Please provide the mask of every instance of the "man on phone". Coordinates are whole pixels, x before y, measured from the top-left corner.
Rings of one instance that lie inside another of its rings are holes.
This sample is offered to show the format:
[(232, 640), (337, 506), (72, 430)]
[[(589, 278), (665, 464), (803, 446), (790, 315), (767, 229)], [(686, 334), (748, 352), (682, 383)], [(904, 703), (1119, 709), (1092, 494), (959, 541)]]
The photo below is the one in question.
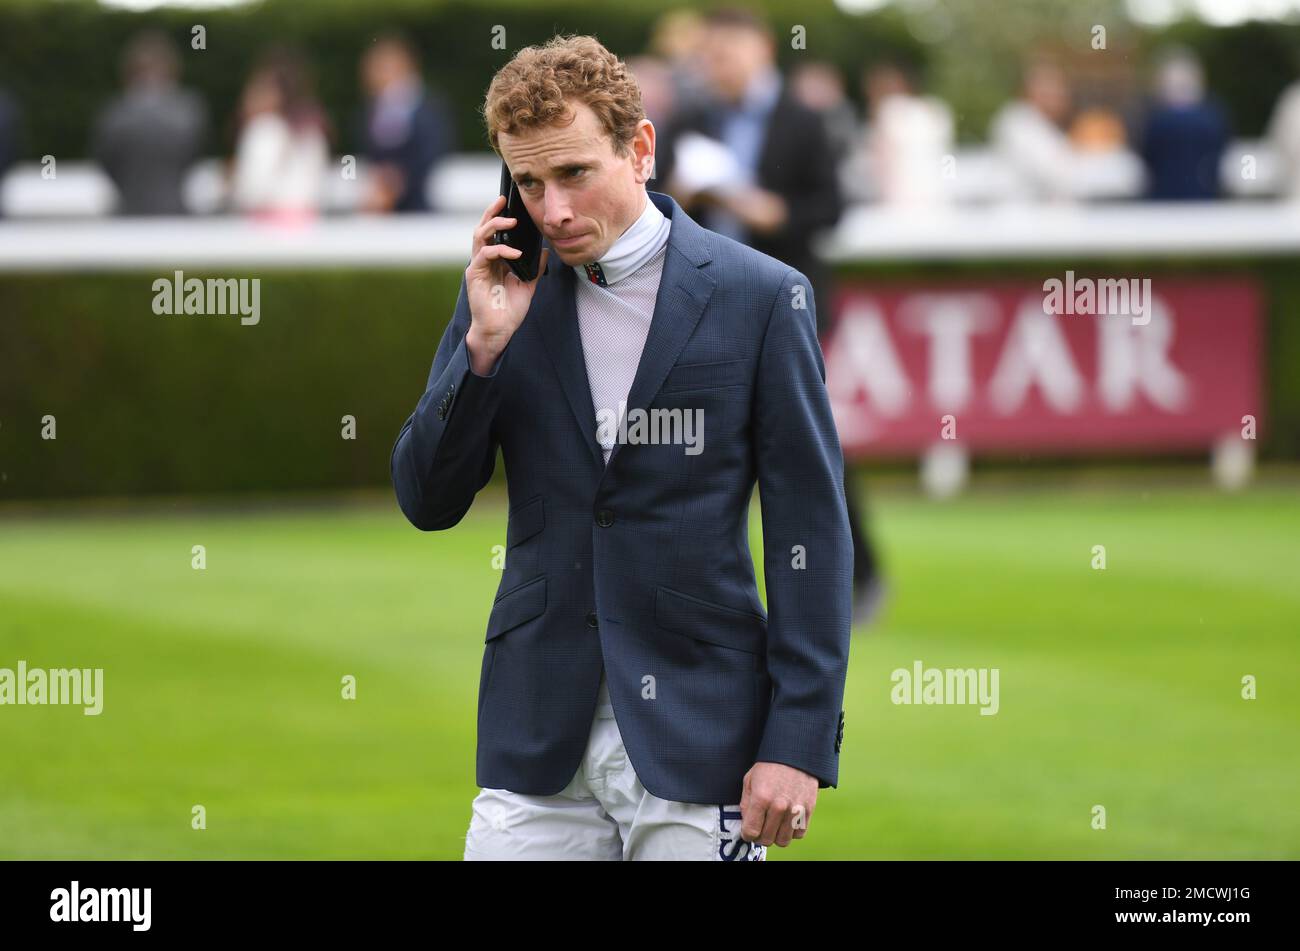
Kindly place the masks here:
[[(424, 394), (393, 446), (392, 475), (401, 511), (421, 530), (456, 526), (503, 455), (510, 501), (504, 570), (487, 625), (479, 692), (476, 784), (464, 858), (754, 859), (807, 833), (819, 789), (837, 785), (851, 616), (852, 552), (842, 484), (842, 457), (825, 387), (812, 290), (801, 271), (697, 225), (669, 196), (645, 190), (653, 173), (655, 133), (627, 67), (593, 38), (578, 35), (523, 49), (493, 77), (484, 107), (489, 139), (508, 167), (528, 214), (546, 239), (538, 278), (524, 283), (508, 267), (522, 252), (492, 239), (515, 225), (499, 197), (488, 206), (477, 228), (454, 314), (440, 342)], [(757, 480), (761, 500), (767, 611), (759, 598), (748, 543), (748, 505)]]

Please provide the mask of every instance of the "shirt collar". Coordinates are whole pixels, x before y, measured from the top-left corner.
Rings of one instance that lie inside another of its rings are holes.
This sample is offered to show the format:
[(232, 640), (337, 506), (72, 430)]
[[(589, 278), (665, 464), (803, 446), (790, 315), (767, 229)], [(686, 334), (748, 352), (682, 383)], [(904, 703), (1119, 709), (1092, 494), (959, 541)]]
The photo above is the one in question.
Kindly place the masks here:
[(646, 193), (645, 207), (640, 215), (615, 241), (608, 251), (592, 265), (574, 265), (573, 269), (580, 280), (609, 286), (635, 272), (650, 260), (662, 249), (668, 238), (671, 222), (655, 204)]

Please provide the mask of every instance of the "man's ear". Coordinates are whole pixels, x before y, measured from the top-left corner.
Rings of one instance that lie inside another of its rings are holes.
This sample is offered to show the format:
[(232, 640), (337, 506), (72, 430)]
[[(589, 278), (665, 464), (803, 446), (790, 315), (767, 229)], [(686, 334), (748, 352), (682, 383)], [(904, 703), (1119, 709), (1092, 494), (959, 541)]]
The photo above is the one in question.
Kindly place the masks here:
[(637, 184), (645, 184), (654, 175), (655, 130), (653, 125), (649, 119), (643, 119), (638, 123), (632, 142), (632, 147), (635, 158), (634, 164)]

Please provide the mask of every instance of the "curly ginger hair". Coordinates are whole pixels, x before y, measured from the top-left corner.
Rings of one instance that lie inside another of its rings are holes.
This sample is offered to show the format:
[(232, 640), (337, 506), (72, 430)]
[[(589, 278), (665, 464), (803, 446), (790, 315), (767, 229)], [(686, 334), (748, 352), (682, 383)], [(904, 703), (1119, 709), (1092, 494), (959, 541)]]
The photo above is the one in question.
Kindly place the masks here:
[(639, 121), (646, 117), (638, 82), (625, 63), (592, 36), (557, 35), (544, 45), (524, 47), (496, 73), (489, 87), (482, 112), (491, 146), (500, 156), (499, 135), (503, 132), (513, 135), (527, 129), (574, 121), (569, 99), (580, 101), (590, 107), (611, 139), (616, 155), (626, 155)]

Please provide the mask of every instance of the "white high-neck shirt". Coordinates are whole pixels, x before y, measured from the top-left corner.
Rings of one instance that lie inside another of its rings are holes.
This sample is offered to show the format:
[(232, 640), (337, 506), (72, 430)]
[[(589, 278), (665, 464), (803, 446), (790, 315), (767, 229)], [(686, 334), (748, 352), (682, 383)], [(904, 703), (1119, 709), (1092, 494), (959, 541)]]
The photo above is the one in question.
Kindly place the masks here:
[[(623, 233), (597, 262), (602, 270), (607, 284), (611, 286), (640, 269), (666, 243), (671, 222), (645, 194), (644, 208), (638, 217)], [(585, 265), (572, 265), (579, 282), (592, 283)]]
[[(592, 424), (598, 424), (604, 415), (618, 423), (620, 402), (626, 400), (637, 369), (652, 320), (671, 223), (647, 196), (644, 211), (597, 262), (604, 271), (605, 286), (589, 280), (586, 265), (575, 265), (576, 280), (575, 301), (593, 407), (597, 415)], [(617, 425), (598, 426), (598, 439), (603, 435), (602, 452), (607, 463), (612, 452)]]
[[(575, 302), (595, 417), (598, 437), (607, 436), (602, 448), (605, 462), (610, 461), (617, 425), (598, 426), (603, 409), (617, 422), (620, 402), (626, 401), (647, 339), (659, 290), (671, 222), (647, 196), (643, 212), (598, 261), (607, 285), (592, 282), (584, 265), (573, 266), (576, 273)], [(602, 718), (614, 717), (603, 670), (596, 714)]]

